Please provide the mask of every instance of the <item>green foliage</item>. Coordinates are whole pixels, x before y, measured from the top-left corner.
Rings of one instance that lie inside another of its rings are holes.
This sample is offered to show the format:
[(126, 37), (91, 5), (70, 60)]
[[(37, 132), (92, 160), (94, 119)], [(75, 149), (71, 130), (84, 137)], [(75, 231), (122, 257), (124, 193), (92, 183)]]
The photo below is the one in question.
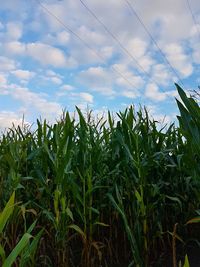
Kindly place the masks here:
[(2, 267), (11, 267), (16, 260), (18, 256), (22, 251), (28, 244), (30, 239), (33, 236), (29, 235), (31, 234), (25, 233), (20, 240), (16, 246), (5, 260), (3, 263)]
[[(46, 266), (109, 266), (124, 262), (133, 266), (141, 267), (146, 266), (164, 266), (161, 255), (167, 254), (172, 244), (170, 232), (177, 221), (181, 226), (177, 235), (186, 240), (193, 237), (188, 228), (191, 223), (199, 221), (195, 214), (200, 205), (200, 183), (199, 179), (200, 169), (200, 113), (198, 105), (193, 98), (188, 98), (182, 89), (176, 84), (181, 100), (177, 100), (177, 104), (180, 110), (179, 127), (173, 124), (163, 127), (150, 117), (146, 108), (135, 111), (133, 106), (122, 112), (117, 113), (115, 120), (112, 114), (108, 111), (108, 119), (103, 118), (95, 119), (90, 111), (85, 116), (77, 106), (76, 111), (77, 119), (72, 118), (67, 111), (53, 126), (46, 121), (37, 120), (37, 124), (34, 131), (24, 125), (11, 128), (0, 137), (0, 208), (6, 207), (0, 218), (0, 231), (4, 237), (0, 247), (0, 255), (3, 262), (12, 250), (10, 260), (18, 255), (17, 260), (20, 267), (41, 265)], [(13, 195), (7, 203), (8, 198), (14, 190), (19, 204), (15, 207)], [(195, 238), (199, 238), (200, 231), (195, 230)]]
[[(28, 264), (29, 262), (28, 256), (24, 257), (29, 251), (29, 257), (33, 257), (35, 252), (36, 251), (39, 240), (43, 231), (42, 229), (36, 236), (30, 244), (30, 239), (34, 237), (30, 234), (35, 226), (36, 222), (33, 223), (29, 228), (26, 233), (24, 233), (20, 239), (17, 244), (12, 250), (8, 256), (6, 256), (6, 250), (5, 252), (6, 247), (7, 238), (5, 234), (6, 232), (4, 228), (7, 225), (14, 210), (15, 200), (15, 192), (13, 192), (5, 207), (1, 213), (0, 214), (0, 250), (1, 261), (0, 262), (2, 267), (11, 267), (16, 262), (19, 255), (20, 255), (20, 267), (23, 266), (28, 266), (21, 263), (26, 259)], [(6, 242), (4, 242), (4, 238), (5, 240)]]
[[(183, 267), (190, 267), (190, 266), (187, 254), (185, 256), (184, 263)], [(179, 265), (181, 267), (181, 261)]]
[(4, 209), (0, 214), (0, 234), (2, 234), (4, 228), (7, 222), (13, 211), (14, 207), (15, 195), (15, 191), (11, 196)]

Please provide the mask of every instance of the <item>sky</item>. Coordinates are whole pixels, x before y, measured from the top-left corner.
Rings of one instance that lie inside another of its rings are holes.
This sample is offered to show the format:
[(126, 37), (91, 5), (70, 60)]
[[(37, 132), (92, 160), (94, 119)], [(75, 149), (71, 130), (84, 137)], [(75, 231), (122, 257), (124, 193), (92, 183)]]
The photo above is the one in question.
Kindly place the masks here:
[(152, 116), (157, 120), (174, 121), (178, 112), (175, 99), (177, 93), (174, 83), (176, 82), (186, 90), (197, 89), (200, 81), (200, 0), (170, 0), (166, 1), (156, 0), (39, 0), (1, 0), (0, 9), (0, 129), (21, 123), (24, 116), (25, 122), (32, 124), (38, 118), (44, 118), (52, 122), (62, 114), (63, 110), (74, 111), (76, 105), (83, 110), (90, 109), (96, 114), (102, 114), (108, 110), (115, 112), (123, 110), (130, 105), (137, 107), (145, 105)]

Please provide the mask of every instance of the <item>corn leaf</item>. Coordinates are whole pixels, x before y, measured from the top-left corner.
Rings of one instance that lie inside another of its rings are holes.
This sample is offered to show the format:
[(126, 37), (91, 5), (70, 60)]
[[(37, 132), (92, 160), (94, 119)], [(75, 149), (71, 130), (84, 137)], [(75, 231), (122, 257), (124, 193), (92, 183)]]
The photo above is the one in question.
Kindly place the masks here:
[(13, 194), (11, 196), (4, 209), (1, 213), (0, 216), (0, 234), (1, 234), (9, 218), (13, 211), (15, 198), (15, 192), (13, 192)]
[(24, 248), (28, 245), (29, 241), (32, 236), (30, 234), (26, 233), (25, 233), (20, 240), (16, 246), (12, 251), (8, 257), (7, 257), (2, 266), (3, 267), (11, 267), (12, 265), (15, 261)]

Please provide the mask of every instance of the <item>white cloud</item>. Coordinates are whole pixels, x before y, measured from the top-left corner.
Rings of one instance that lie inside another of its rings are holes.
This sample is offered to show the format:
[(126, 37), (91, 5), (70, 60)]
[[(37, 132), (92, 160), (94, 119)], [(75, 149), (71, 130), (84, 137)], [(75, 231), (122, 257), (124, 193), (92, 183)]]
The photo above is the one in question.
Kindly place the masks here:
[(38, 114), (47, 118), (48, 119), (49, 118), (54, 119), (62, 113), (62, 107), (59, 103), (52, 101), (48, 101), (42, 94), (33, 92), (27, 88), (26, 87), (22, 87), (16, 84), (7, 84), (2, 88), (5, 90), (0, 91), (0, 94), (8, 95), (22, 103), (25, 111), (30, 115), (31, 112)]
[(28, 88), (20, 87), (14, 87), (14, 89), (12, 95), (15, 99), (17, 99), (21, 101), (27, 106), (32, 106), (34, 107), (43, 114), (50, 113), (54, 113), (56, 114), (60, 112), (61, 108), (60, 104), (59, 104), (55, 102), (48, 101), (42, 97), (38, 94), (30, 91)]
[[(128, 67), (124, 64), (116, 64), (112, 66), (117, 71), (122, 74), (122, 77), (113, 72), (112, 68), (108, 69), (101, 67), (91, 67), (88, 69), (80, 72), (78, 76), (78, 81), (87, 86), (89, 90), (100, 93), (100, 94), (113, 97), (117, 95), (121, 95), (132, 98), (133, 97), (139, 96), (140, 89), (144, 82), (140, 76), (134, 75), (132, 71), (128, 69)], [(116, 91), (114, 88), (114, 83), (118, 88)]]
[(166, 65), (162, 64), (157, 64), (153, 66), (152, 73), (153, 80), (154, 80), (158, 83), (162, 85), (166, 85), (170, 83), (168, 82), (171, 82), (171, 76), (168, 69), (167, 69)]
[(74, 87), (73, 86), (68, 84), (64, 84), (61, 88), (61, 89), (66, 91), (70, 91), (74, 90)]
[(93, 87), (95, 88), (91, 88), (91, 91), (100, 93), (102, 95), (112, 97), (116, 95), (116, 92), (112, 89), (114, 88), (108, 87)]
[(65, 96), (70, 94), (68, 93), (70, 93), (75, 89), (72, 85), (66, 84), (62, 85), (60, 88), (60, 90), (55, 94), (59, 97)]
[[(145, 24), (152, 33), (153, 31), (153, 36), (162, 41), (167, 42), (175, 42), (179, 40), (187, 39), (190, 31), (191, 26), (193, 25), (193, 21), (190, 13), (187, 7), (187, 3), (181, 0), (175, 0), (177, 1), (171, 0), (165, 1), (155, 0), (150, 2), (152, 3), (148, 5), (148, 8), (145, 8), (146, 2), (145, 0), (141, 0), (134, 3), (136, 10), (139, 14)], [(198, 0), (193, 0), (192, 5), (197, 14), (200, 10), (199, 4)], [(139, 27), (138, 31), (139, 30), (143, 29), (138, 22)], [(133, 28), (137, 30), (136, 26)]]
[(16, 114), (16, 112), (8, 111), (0, 111), (0, 131), (4, 131), (6, 127), (7, 128), (11, 128), (14, 123), (15, 126), (22, 125), (23, 120), (21, 116), (20, 118), (20, 115)]
[(58, 85), (61, 85), (62, 84), (62, 80), (60, 78), (56, 77), (52, 77), (50, 78), (51, 82), (52, 82)]
[(90, 30), (89, 28), (85, 26), (81, 26), (78, 31), (78, 33), (84, 40), (86, 39), (88, 43), (92, 44), (92, 45), (94, 44), (98, 46), (104, 44), (106, 36), (105, 35), (93, 30)]
[(194, 25), (191, 30), (191, 34), (189, 43), (192, 50), (192, 59), (195, 64), (200, 64), (200, 51), (199, 47), (200, 33), (200, 25)]
[(60, 31), (54, 34), (49, 33), (45, 36), (43, 40), (44, 40), (44, 42), (50, 45), (56, 45), (65, 46), (69, 44), (70, 38), (70, 34), (66, 31)]
[(172, 95), (172, 92), (162, 92), (162, 94), (159, 90), (157, 85), (152, 83), (146, 86), (145, 95), (148, 98), (154, 101), (158, 102), (163, 101), (170, 95)]
[(142, 86), (144, 82), (141, 76), (136, 75), (131, 69), (129, 69), (127, 65), (123, 64), (114, 64), (113, 66), (118, 72), (122, 74), (122, 77), (118, 75), (118, 76), (115, 81), (117, 85), (125, 87), (129, 89), (130, 90), (138, 91), (141, 86)]
[(77, 61), (80, 66), (82, 65), (95, 64), (105, 64), (106, 60), (105, 62), (104, 58), (99, 50), (102, 50), (103, 48), (98, 49), (94, 48), (91, 48), (94, 50), (92, 50), (87, 47), (86, 47), (81, 43), (75, 43), (71, 45), (70, 55)]
[(147, 54), (147, 55), (144, 56), (139, 59), (140, 68), (138, 65), (137, 69), (144, 74), (144, 70), (145, 71), (145, 75), (147, 76), (146, 72), (147, 73), (149, 73), (151, 68), (153, 65), (154, 63), (155, 65), (155, 59), (154, 59)]
[(86, 70), (80, 72), (78, 76), (78, 80), (88, 86), (93, 88), (103, 87), (106, 85), (111, 85), (112, 83), (112, 78), (109, 73), (105, 68), (101, 67), (91, 67)]
[(126, 90), (122, 91), (121, 95), (126, 97), (129, 98), (133, 99), (134, 98), (138, 97), (140, 95), (138, 93), (134, 91), (127, 90), (125, 91)]
[[(45, 7), (57, 17), (64, 22), (70, 17), (70, 2), (68, 8), (65, 7), (63, 1), (57, 1), (57, 3), (49, 3), (44, 5)], [(45, 23), (49, 28), (50, 30), (55, 32), (63, 29), (63, 26), (60, 24), (58, 22), (55, 18), (46, 13), (41, 6), (39, 6), (39, 10), (38, 17), (43, 19)]]
[(75, 60), (69, 57), (68, 59), (64, 54), (63, 51), (59, 49), (49, 45), (41, 43), (37, 42), (39, 43), (33, 43), (27, 44), (27, 54), (44, 65), (51, 65), (55, 67), (74, 67), (76, 64)]
[(0, 56), (0, 71), (9, 71), (15, 69), (16, 65), (15, 61), (12, 59), (6, 58), (8, 57)]
[(68, 43), (70, 39), (70, 35), (69, 33), (65, 31), (60, 31), (62, 32), (57, 33), (56, 40), (57, 38), (57, 43), (60, 45), (64, 45), (68, 44)]
[(9, 41), (11, 42), (6, 42), (4, 45), (4, 49), (8, 55), (11, 54), (17, 55), (21, 55), (25, 54), (26, 50), (26, 48), (25, 44), (21, 43), (23, 42), (15, 41)]
[(4, 26), (2, 22), (0, 22), (0, 30), (3, 30), (4, 28)]
[(6, 28), (7, 32), (6, 33), (6, 39), (11, 40), (16, 40), (20, 39), (23, 33), (22, 24), (15, 21), (16, 22), (11, 22), (7, 23)]
[(7, 81), (7, 79), (5, 75), (5, 74), (0, 73), (0, 85), (3, 86), (1, 85), (6, 85)]
[(190, 36), (194, 38), (197, 37), (195, 38), (199, 38), (200, 24), (196, 24), (191, 27)]
[(63, 80), (63, 76), (51, 70), (46, 70), (45, 75), (41, 77), (45, 80), (51, 82), (55, 84), (60, 85), (63, 83), (62, 78)]
[(147, 42), (146, 42), (139, 38), (134, 38), (129, 40), (127, 46), (127, 50), (131, 52), (130, 53), (134, 55), (134, 57), (138, 59), (144, 56), (147, 50)]
[(85, 109), (89, 106), (92, 106), (94, 101), (94, 98), (92, 94), (86, 92), (82, 92), (76, 93), (72, 92), (74, 93), (70, 93), (69, 96), (71, 100), (71, 102), (72, 102), (76, 105), (81, 109)]
[(180, 45), (176, 43), (172, 43), (165, 46), (165, 50), (167, 57), (169, 61), (172, 65), (183, 77), (187, 77), (191, 75), (193, 71), (193, 67), (190, 60), (189, 56), (185, 53), (183, 47)]
[(197, 64), (200, 64), (200, 54), (199, 45), (198, 44), (194, 46), (193, 48), (192, 59), (193, 57), (193, 62)]
[(93, 103), (93, 95), (90, 94), (85, 92), (81, 92), (78, 94), (82, 100), (88, 102), (89, 103)]
[[(14, 17), (18, 16), (18, 18), (21, 18), (24, 14), (25, 8), (26, 10), (26, 6), (25, 3), (27, 2), (20, 0), (14, 0), (16, 1), (11, 0), (7, 0), (5, 1), (1, 1), (1, 9), (4, 11), (9, 11), (10, 15), (10, 16), (14, 16)], [(20, 10), (21, 12), (18, 11)]]
[(100, 49), (100, 54), (104, 57), (102, 58), (107, 59), (111, 58), (114, 53), (114, 48), (111, 46), (105, 46)]
[(141, 86), (143, 83), (143, 81), (141, 77), (139, 76), (134, 75), (130, 72), (126, 72), (128, 73), (123, 73), (123, 77), (116, 78), (116, 84), (120, 85), (121, 87), (125, 87), (131, 89), (129, 90), (134, 90), (138, 91)]
[(17, 70), (15, 70), (11, 72), (14, 76), (15, 75), (18, 79), (27, 80), (28, 80), (34, 77), (35, 75), (35, 73), (31, 71), (19, 69)]
[(56, 72), (53, 71), (49, 69), (46, 70), (46, 75), (51, 76), (56, 76), (57, 75)]
[(62, 78), (62, 76), (56, 72), (50, 69), (47, 69), (46, 71), (46, 75), (50, 77), (55, 77)]

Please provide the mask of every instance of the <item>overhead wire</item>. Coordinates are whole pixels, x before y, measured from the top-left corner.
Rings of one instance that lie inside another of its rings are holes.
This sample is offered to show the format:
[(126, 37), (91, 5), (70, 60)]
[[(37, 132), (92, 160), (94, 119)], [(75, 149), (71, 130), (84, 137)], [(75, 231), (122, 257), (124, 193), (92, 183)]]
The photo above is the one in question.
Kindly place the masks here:
[(193, 21), (198, 33), (199, 37), (200, 40), (200, 29), (197, 25), (199, 24), (197, 21), (191, 6), (190, 3), (190, 1), (188, 0), (186, 0), (187, 4), (187, 6), (192, 17)]
[[(105, 62), (105, 58), (100, 55), (97, 51), (86, 42), (85, 42), (83, 38), (82, 38), (62, 21), (61, 19), (54, 14), (45, 6), (39, 1), (41, 0), (34, 0), (41, 6), (43, 10), (51, 16), (59, 23), (69, 32), (73, 35), (81, 42), (91, 51), (102, 61), (104, 65), (108, 65)], [(136, 89), (135, 85), (124, 76), (116, 67), (112, 66), (110, 66), (111, 70), (116, 73), (128, 83), (131, 87)]]
[(165, 54), (160, 47), (149, 30), (148, 29), (147, 27), (139, 15), (136, 11), (133, 6), (133, 4), (131, 4), (128, 0), (124, 0), (131, 11), (135, 16), (140, 23), (143, 27), (146, 32), (151, 40), (158, 50), (164, 59), (166, 63), (167, 63), (171, 70), (181, 83), (183, 86), (183, 83), (179, 75), (170, 62), (167, 58)]
[[(192, 17), (195, 27), (196, 27), (199, 38), (200, 41), (200, 29), (197, 25), (199, 24), (197, 21), (192, 8), (189, 0), (186, 0), (187, 4), (187, 6)], [(193, 97), (199, 96), (199, 92), (196, 91), (199, 90), (200, 90), (200, 86), (199, 85), (197, 90), (195, 90), (195, 89), (191, 91), (194, 93), (196, 94), (192, 96), (195, 96)]]
[(158, 81), (157, 83), (151, 76), (143, 67), (138, 61), (129, 51), (121, 42), (109, 29), (98, 17), (94, 12), (95, 11), (92, 11), (86, 3), (81, 0), (79, 0), (81, 3), (91, 15), (92, 16), (98, 21), (98, 23), (102, 25), (102, 26), (105, 30), (117, 43), (123, 51), (126, 54), (130, 57), (132, 61), (134, 61), (137, 66), (142, 70), (142, 72), (148, 76), (150, 81), (154, 83), (159, 87)]

